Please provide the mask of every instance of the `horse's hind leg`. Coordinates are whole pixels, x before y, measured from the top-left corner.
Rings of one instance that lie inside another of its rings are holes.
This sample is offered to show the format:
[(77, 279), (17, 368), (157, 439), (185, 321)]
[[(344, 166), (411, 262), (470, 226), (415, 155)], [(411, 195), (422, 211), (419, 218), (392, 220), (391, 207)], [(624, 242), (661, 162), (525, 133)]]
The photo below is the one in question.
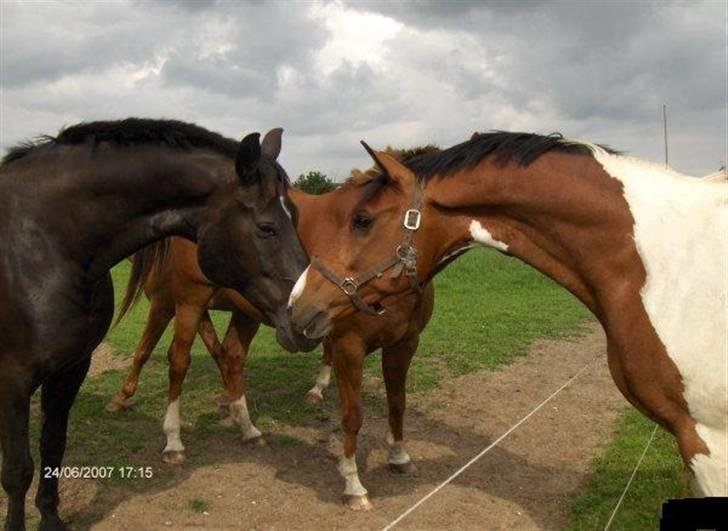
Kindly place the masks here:
[(226, 394), (230, 401), (229, 406), (231, 417), (240, 426), (242, 441), (250, 441), (260, 438), (262, 434), (255, 426), (250, 419), (245, 394), (244, 369), (250, 345), (259, 327), (259, 322), (247, 315), (236, 310), (233, 314), (224, 340), (222, 354), (218, 363), (226, 390)]
[(399, 473), (409, 473), (413, 471), (414, 467), (408, 454), (404, 449), (403, 428), (403, 419), (406, 403), (406, 376), (413, 356), (417, 349), (419, 341), (419, 334), (404, 339), (393, 346), (384, 348), (382, 352), (382, 365), (388, 403), (390, 432), (387, 439), (390, 449), (388, 464), (391, 471)]
[(40, 445), (41, 463), (41, 474), (36, 499), (36, 505), (41, 513), (41, 523), (39, 529), (43, 531), (52, 530), (67, 529), (58, 515), (57, 509), (59, 501), (58, 488), (58, 478), (51, 473), (61, 467), (66, 445), (67, 427), (69, 412), (79, 389), (88, 371), (91, 359), (90, 355), (45, 382), (42, 387), (41, 405), (43, 413), (43, 421)]
[(322, 402), (324, 397), (323, 392), (329, 387), (331, 373), (333, 352), (332, 343), (327, 337), (323, 343), (323, 353), (319, 373), (314, 386), (307, 392), (306, 398), (309, 402), (316, 403)]
[(158, 297), (152, 298), (147, 321), (142, 337), (135, 351), (132, 366), (120, 391), (106, 406), (106, 410), (110, 412), (116, 412), (127, 408), (129, 399), (135, 394), (143, 367), (149, 359), (152, 352), (169, 323), (174, 315), (174, 304), (167, 300), (162, 300)]
[(13, 378), (13, 373), (0, 366), (0, 436), (0, 441), (2, 448), (2, 472), (0, 480), (8, 498), (8, 507), (5, 524), (5, 531), (16, 531), (25, 529), (25, 497), (33, 476), (33, 462), (29, 447), (29, 416), (30, 398), (32, 391), (30, 384), (22, 384), (17, 378)]
[[(209, 311), (204, 311), (201, 317), (198, 329), (198, 333), (211, 356), (216, 363), (221, 374), (224, 379), (224, 367), (221, 363), (223, 356), (223, 347), (219, 340), (213, 323), (210, 316)], [(218, 401), (218, 406), (221, 408), (228, 406), (231, 400), (227, 393), (223, 392)]]

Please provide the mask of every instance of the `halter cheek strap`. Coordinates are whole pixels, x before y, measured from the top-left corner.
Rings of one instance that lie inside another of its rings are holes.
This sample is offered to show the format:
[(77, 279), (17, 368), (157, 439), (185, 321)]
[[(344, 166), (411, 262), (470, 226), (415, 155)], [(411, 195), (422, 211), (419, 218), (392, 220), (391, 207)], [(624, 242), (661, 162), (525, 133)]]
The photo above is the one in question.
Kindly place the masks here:
[(384, 273), (391, 269), (391, 277), (395, 278), (405, 274), (410, 282), (410, 288), (414, 293), (422, 294), (422, 286), (417, 277), (417, 250), (412, 244), (414, 233), (420, 228), (421, 220), (422, 186), (418, 183), (416, 187), (411, 208), (405, 212), (403, 222), (404, 233), (401, 243), (397, 246), (394, 256), (378, 265), (370, 270), (355, 277), (342, 277), (316, 259), (312, 260), (311, 267), (317, 270), (328, 280), (341, 289), (359, 311), (371, 315), (381, 315), (385, 311), (384, 307), (367, 304), (358, 293), (359, 288), (371, 280), (382, 277)]

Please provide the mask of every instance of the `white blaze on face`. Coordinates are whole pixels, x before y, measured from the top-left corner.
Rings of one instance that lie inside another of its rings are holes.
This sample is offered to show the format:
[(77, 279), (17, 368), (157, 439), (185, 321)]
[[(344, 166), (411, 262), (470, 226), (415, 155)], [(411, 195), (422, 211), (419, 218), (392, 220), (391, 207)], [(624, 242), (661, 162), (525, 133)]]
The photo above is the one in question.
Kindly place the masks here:
[(345, 489), (344, 494), (351, 496), (361, 496), (366, 495), (368, 491), (362, 485), (358, 477), (358, 472), (355, 457), (347, 458), (343, 455), (340, 459), (338, 469), (345, 481)]
[(283, 196), (279, 196), (280, 203), (282, 208), (286, 214), (289, 219), (292, 220), (292, 215), (290, 211), (285, 203), (285, 199)]
[(483, 227), (480, 222), (476, 220), (472, 220), (469, 229), (474, 242), (483, 245), (492, 247), (505, 252), (508, 250), (508, 245), (493, 238), (493, 237), (487, 228)]
[(163, 430), (167, 438), (167, 443), (164, 449), (164, 452), (173, 451), (184, 451), (184, 447), (181, 441), (180, 430), (180, 409), (179, 398), (168, 404), (168, 408), (163, 423)]
[(261, 437), (262, 433), (255, 427), (250, 418), (247, 406), (245, 394), (242, 394), (240, 398), (234, 401), (229, 404), (229, 409), (232, 419), (240, 426), (243, 441)]
[(696, 422), (696, 430), (709, 449), (710, 455), (697, 454), (690, 463), (700, 490), (705, 494), (715, 496), (728, 496), (728, 322), (726, 273), (728, 266), (728, 182), (712, 182), (682, 175), (656, 164), (621, 156), (611, 155), (600, 149), (590, 146), (605, 171), (623, 184), (624, 195), (634, 219), (634, 240), (646, 271), (646, 281), (640, 292), (645, 309), (654, 328), (682, 377), (685, 398), (691, 415)]
[(305, 288), (306, 282), (307, 274), (311, 266), (308, 266), (297, 280), (293, 288), (289, 297), (288, 305), (289, 309), (296, 301), (300, 296)]

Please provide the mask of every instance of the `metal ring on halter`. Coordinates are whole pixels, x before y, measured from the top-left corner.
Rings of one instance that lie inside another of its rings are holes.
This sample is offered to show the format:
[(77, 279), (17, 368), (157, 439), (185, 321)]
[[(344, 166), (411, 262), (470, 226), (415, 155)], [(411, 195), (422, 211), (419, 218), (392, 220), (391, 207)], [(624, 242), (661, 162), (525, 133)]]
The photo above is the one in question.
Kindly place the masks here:
[(349, 297), (353, 296), (358, 290), (358, 285), (352, 277), (346, 277), (340, 285), (340, 289)]
[(403, 223), (404, 227), (409, 230), (416, 231), (420, 227), (421, 217), (421, 213), (419, 209), (410, 209), (405, 212)]

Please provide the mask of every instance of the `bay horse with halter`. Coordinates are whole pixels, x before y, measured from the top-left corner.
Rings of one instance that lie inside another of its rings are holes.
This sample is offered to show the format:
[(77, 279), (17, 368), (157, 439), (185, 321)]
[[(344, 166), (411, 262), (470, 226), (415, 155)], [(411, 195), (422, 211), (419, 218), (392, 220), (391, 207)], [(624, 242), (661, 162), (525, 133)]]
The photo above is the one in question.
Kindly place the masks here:
[[(170, 389), (180, 389), (190, 361), (190, 348), (197, 332), (218, 366), (224, 386), (223, 403), (228, 405), (232, 419), (239, 425), (243, 441), (255, 440), (262, 435), (250, 419), (245, 397), (244, 367), (250, 345), (261, 323), (270, 324), (251, 303), (234, 291), (219, 288), (209, 281), (198, 267), (195, 244), (179, 238), (169, 238), (136, 253), (120, 318), (144, 290), (151, 302), (144, 332), (134, 353), (133, 364), (119, 392), (106, 407), (111, 412), (126, 408), (137, 389), (141, 371), (171, 319), (175, 317), (174, 336), (169, 346)], [(337, 324), (323, 341), (324, 353), (319, 377), (307, 396), (314, 401), (322, 400), (333, 366), (340, 398), (344, 446), (339, 469), (345, 480), (344, 501), (348, 507), (357, 510), (372, 507), (366, 492), (359, 479), (355, 459), (358, 432), (363, 422), (361, 387), (364, 356), (382, 348), (382, 364), (389, 411), (389, 468), (396, 473), (408, 473), (413, 467), (410, 457), (404, 449), (403, 427), (406, 375), (419, 341), (419, 336), (429, 320), (434, 302), (434, 290), (429, 283), (420, 294), (412, 293), (392, 301), (385, 316), (379, 316), (376, 307), (366, 314), (355, 314)], [(358, 183), (367, 181), (380, 173), (376, 168), (363, 173), (355, 169), (350, 179), (343, 187), (324, 195), (311, 195), (293, 188), (288, 196), (297, 207), (299, 236), (307, 252), (315, 252), (330, 236), (328, 227), (335, 226), (339, 204), (359, 194)], [(181, 444), (179, 410), (172, 419), (167, 412), (163, 426), (168, 441), (162, 455), (163, 462), (177, 464), (185, 460), (184, 448)], [(207, 309), (233, 311), (222, 345), (218, 340)], [(389, 153), (403, 161), (419, 154), (438, 150), (432, 146)]]
[[(403, 165), (385, 153), (369, 152), (384, 172), (361, 188), (360, 196), (349, 200), (346, 216), (339, 216), (338, 231), (311, 257), (312, 262), (294, 288), (291, 319), (298, 330), (312, 338), (325, 336), (337, 323), (357, 311), (350, 298), (353, 292), (369, 305), (410, 289), (409, 282), (387, 275), (370, 279), (365, 272), (402, 254), (412, 256), (411, 265), (419, 282), (427, 281), (447, 260), (475, 245), (486, 245), (525, 261), (572, 292), (601, 321), (608, 340), (608, 364), (615, 383), (629, 402), (675, 436), (683, 461), (692, 474), (695, 495), (728, 496), (728, 379), (726, 285), (728, 230), (728, 185), (725, 181), (690, 178), (658, 165), (621, 155), (594, 144), (531, 134), (496, 132), (477, 135), (440, 153), (424, 155)], [(408, 250), (394, 250), (409, 238)], [(330, 271), (341, 281), (332, 283)]]
[[(311, 348), (315, 343), (291, 332), (286, 310), (290, 288), (308, 262), (290, 216), (296, 209), (287, 197), (288, 181), (284, 170), (275, 160), (280, 148), (280, 129), (268, 134), (261, 147), (258, 133), (246, 136), (239, 144), (194, 125), (175, 121), (129, 119), (121, 121), (84, 123), (63, 130), (56, 136), (11, 148), (0, 166), (0, 240), (2, 247), (0, 266), (0, 441), (2, 445), (2, 485), (9, 498), (5, 528), (14, 531), (25, 529), (25, 497), (34, 473), (29, 444), (29, 415), (31, 394), (42, 385), (41, 405), (43, 418), (40, 442), (41, 471), (60, 468), (65, 450), (68, 413), (88, 370), (91, 354), (108, 329), (114, 308), (110, 268), (129, 254), (161, 238), (176, 234), (197, 242), (200, 267), (216, 283), (238, 289), (278, 327), (278, 338), (289, 350)], [(42, 530), (66, 529), (57, 509), (59, 500), (57, 475), (45, 472), (40, 479), (36, 499)]]

